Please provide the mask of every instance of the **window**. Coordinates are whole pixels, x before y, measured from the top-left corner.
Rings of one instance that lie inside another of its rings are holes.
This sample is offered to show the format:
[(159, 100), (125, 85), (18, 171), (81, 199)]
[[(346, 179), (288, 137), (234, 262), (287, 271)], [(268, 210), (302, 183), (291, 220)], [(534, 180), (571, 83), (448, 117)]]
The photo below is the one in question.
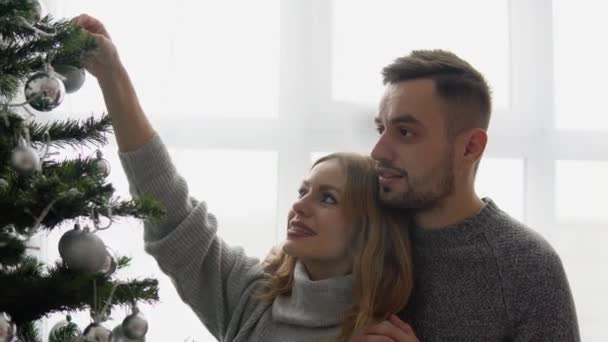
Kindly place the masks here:
[(604, 102), (605, 94), (605, 86), (603, 81), (608, 75), (608, 66), (602, 62), (608, 59), (608, 45), (600, 43), (604, 41), (604, 33), (608, 28), (604, 18), (605, 8), (603, 2), (591, 0), (582, 1), (553, 1), (553, 21), (555, 88), (555, 127), (561, 130), (608, 131), (608, 119)]
[(496, 107), (505, 108), (509, 107), (509, 60), (508, 1), (494, 1), (472, 0), (453, 2), (443, 1), (383, 0), (372, 3), (364, 0), (334, 0), (332, 30), (332, 67), (333, 81), (332, 85), (333, 99), (341, 101), (352, 101), (376, 104), (382, 91), (381, 69), (396, 58), (407, 54), (413, 49), (442, 49), (451, 50), (466, 59), (479, 69), (483, 70), (494, 91), (494, 103)]

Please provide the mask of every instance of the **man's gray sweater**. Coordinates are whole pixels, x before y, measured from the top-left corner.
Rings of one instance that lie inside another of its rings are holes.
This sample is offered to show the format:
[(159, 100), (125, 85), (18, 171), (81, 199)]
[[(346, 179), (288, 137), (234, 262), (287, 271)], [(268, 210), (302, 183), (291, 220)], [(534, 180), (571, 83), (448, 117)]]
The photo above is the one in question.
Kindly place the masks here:
[(435, 230), (412, 229), (415, 287), (411, 302), (400, 316), (413, 325), (414, 330), (421, 341), (580, 341), (575, 308), (569, 286), (560, 258), (548, 243), (538, 234), (512, 218), (500, 209), (489, 199), (483, 199), (486, 204), (478, 214), (459, 224)]

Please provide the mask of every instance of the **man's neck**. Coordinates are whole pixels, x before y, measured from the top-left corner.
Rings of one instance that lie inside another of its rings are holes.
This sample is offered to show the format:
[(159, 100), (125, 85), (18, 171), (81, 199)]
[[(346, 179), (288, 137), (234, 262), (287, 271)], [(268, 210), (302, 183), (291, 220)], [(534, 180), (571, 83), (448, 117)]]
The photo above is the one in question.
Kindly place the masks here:
[(446, 198), (437, 205), (427, 210), (419, 212), (415, 215), (416, 224), (419, 228), (426, 229), (439, 229), (460, 223), (477, 214), (486, 205), (474, 192), (463, 194), (454, 193)]

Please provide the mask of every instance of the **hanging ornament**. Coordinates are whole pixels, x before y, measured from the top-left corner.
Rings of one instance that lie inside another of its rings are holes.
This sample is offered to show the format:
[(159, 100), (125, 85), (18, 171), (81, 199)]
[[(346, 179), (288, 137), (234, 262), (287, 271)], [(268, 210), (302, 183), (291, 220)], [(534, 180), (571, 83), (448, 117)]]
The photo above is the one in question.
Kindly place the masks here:
[(113, 341), (112, 335), (112, 331), (111, 331), (105, 327), (98, 323), (91, 323), (85, 330), (82, 337), (82, 342), (109, 342)]
[(18, 142), (18, 146), (13, 149), (11, 159), (13, 167), (18, 171), (24, 173), (31, 173), (35, 171), (41, 171), (41, 166), (42, 164), (37, 150), (30, 146), (25, 138), (19, 136)]
[(111, 275), (112, 274), (116, 271), (117, 267), (117, 263), (115, 259), (112, 255), (108, 254), (105, 261), (101, 271), (102, 272), (107, 275)]
[(125, 336), (122, 324), (118, 324), (112, 331), (112, 342), (144, 342), (146, 341), (145, 337), (143, 337), (139, 339), (131, 339)]
[(39, 111), (48, 112), (60, 105), (63, 100), (66, 91), (63, 82), (57, 77), (55, 75), (51, 68), (47, 68), (48, 70), (36, 73), (27, 80), (25, 87), (25, 94), (26, 100), (31, 107)]
[(56, 339), (60, 341), (64, 341), (75, 342), (82, 336), (82, 332), (76, 324), (71, 321), (71, 316), (68, 315), (65, 320), (60, 321), (54, 325), (49, 334), (49, 339)]
[(2, 195), (6, 193), (8, 191), (9, 187), (9, 183), (4, 179), (0, 178), (0, 195)]
[(102, 272), (107, 261), (108, 252), (104, 243), (98, 236), (90, 232), (89, 228), (80, 229), (79, 224), (75, 224), (75, 228), (65, 233), (61, 238), (58, 246), (60, 255), (67, 266), (71, 269), (77, 272), (92, 273)]
[(140, 339), (144, 338), (148, 330), (148, 323), (144, 316), (141, 313), (137, 306), (133, 306), (132, 310), (132, 314), (128, 315), (122, 322), (122, 329), (124, 334), (127, 338), (134, 339)]
[(102, 152), (98, 149), (96, 152), (96, 167), (97, 171), (100, 176), (105, 178), (105, 177), (109, 176), (110, 172), (110, 164), (107, 160), (103, 158)]
[(66, 93), (69, 94), (73, 93), (79, 90), (85, 82), (85, 78), (86, 74), (84, 68), (78, 68), (74, 66), (68, 65), (54, 65), (53, 67), (55, 72), (61, 76), (59, 77), (62, 81), (65, 87)]
[(90, 311), (90, 316), (93, 321), (93, 322), (100, 323), (105, 322), (111, 319), (112, 309), (110, 305), (107, 305), (98, 311), (100, 312), (93, 310)]
[(0, 342), (13, 342), (16, 335), (17, 329), (16, 325), (12, 321), (11, 316), (4, 312), (0, 312)]

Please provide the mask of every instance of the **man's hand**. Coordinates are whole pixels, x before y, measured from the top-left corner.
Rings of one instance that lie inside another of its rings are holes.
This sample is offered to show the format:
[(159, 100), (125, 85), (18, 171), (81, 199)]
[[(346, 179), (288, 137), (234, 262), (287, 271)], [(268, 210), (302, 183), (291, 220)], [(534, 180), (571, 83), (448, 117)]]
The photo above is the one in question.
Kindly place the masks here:
[(412, 328), (407, 324), (394, 315), (391, 315), (388, 321), (384, 321), (378, 324), (365, 328), (357, 335), (353, 338), (353, 342), (419, 342)]
[(79, 26), (95, 38), (97, 45), (97, 49), (84, 61), (84, 65), (87, 71), (97, 78), (112, 77), (111, 74), (122, 67), (117, 50), (112, 41), (109, 34), (101, 21), (87, 14), (81, 14), (70, 21)]

